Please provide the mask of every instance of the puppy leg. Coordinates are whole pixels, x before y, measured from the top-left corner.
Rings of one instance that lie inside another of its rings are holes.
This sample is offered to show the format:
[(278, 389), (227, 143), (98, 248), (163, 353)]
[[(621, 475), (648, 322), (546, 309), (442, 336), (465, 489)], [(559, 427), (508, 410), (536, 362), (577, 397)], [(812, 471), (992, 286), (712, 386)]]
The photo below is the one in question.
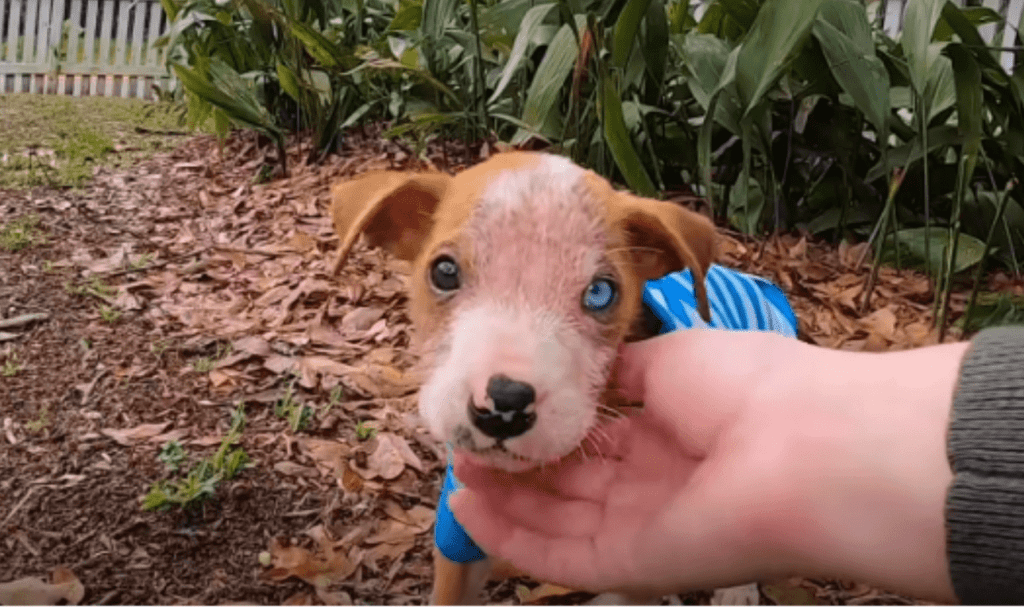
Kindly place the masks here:
[(449, 606), (454, 605), (479, 605), (482, 591), (491, 573), (491, 562), (487, 559), (464, 563), (455, 562), (447, 558), (435, 547), (434, 558), (434, 586), (431, 596), (431, 605)]

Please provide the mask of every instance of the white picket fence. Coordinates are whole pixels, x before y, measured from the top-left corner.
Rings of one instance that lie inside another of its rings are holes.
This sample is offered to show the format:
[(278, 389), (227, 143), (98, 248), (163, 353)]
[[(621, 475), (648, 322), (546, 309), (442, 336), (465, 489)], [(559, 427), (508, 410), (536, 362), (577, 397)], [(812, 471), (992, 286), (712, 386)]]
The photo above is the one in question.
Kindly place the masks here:
[[(166, 87), (172, 82), (164, 63), (164, 49), (156, 49), (152, 43), (169, 28), (159, 0), (0, 0), (0, 93), (17, 92), (154, 98), (154, 82)], [(1016, 44), (1016, 32), (1021, 23), (1024, 0), (981, 0), (981, 5), (989, 7), (1006, 17), (1005, 23), (982, 26), (982, 37), (996, 46), (1009, 48)], [(878, 5), (879, 18), (888, 34), (894, 35), (901, 29), (906, 3), (915, 0), (870, 0)], [(1009, 70), (1014, 62), (1014, 52), (1006, 50), (1000, 53), (1001, 63)], [(691, 0), (699, 16), (711, 0)], [(979, 3), (966, 0), (956, 0), (959, 5)]]
[(168, 24), (159, 0), (0, 0), (0, 93), (16, 92), (70, 95), (101, 95), (153, 99), (155, 95), (152, 85), (157, 82), (167, 87), (169, 77), (164, 62), (164, 49), (156, 49), (152, 43), (167, 30)]

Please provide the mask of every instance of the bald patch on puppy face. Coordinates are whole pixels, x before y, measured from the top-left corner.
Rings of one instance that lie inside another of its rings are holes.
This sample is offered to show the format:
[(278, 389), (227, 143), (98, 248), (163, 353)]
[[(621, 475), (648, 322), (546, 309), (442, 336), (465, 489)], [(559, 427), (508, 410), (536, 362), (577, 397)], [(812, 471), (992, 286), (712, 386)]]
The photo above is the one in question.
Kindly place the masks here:
[[(579, 196), (578, 185), (585, 177), (587, 172), (564, 157), (552, 155), (543, 155), (536, 159), (536, 163), (526, 166), (505, 169), (492, 175), (491, 180), (481, 194), (479, 210), (485, 212), (489, 210), (504, 210), (524, 206), (536, 207), (541, 204), (548, 208), (566, 210), (574, 207)], [(533, 200), (539, 195), (546, 195), (542, 202)]]

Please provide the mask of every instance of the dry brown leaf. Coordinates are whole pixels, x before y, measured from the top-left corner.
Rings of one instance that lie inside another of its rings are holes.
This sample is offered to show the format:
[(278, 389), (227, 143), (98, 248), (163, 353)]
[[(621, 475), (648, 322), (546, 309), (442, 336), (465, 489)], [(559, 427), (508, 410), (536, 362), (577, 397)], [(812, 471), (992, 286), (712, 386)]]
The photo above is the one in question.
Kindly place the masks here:
[(307, 477), (315, 477), (319, 474), (314, 468), (308, 467), (289, 461), (280, 461), (275, 463), (273, 467), (275, 471), (279, 472), (288, 476)]
[(289, 240), (287, 244), (289, 248), (299, 252), (304, 252), (316, 248), (317, 244), (316, 238), (305, 233), (301, 232), (296, 232)]
[(384, 524), (379, 531), (365, 539), (366, 544), (397, 544), (409, 542), (415, 540), (416, 536), (426, 531), (426, 530), (394, 520), (388, 520)]
[(385, 513), (393, 519), (402, 523), (412, 526), (421, 532), (429, 530), (433, 524), (435, 519), (435, 511), (421, 505), (417, 505), (406, 511), (395, 501), (390, 499), (385, 502), (384, 509)]
[(347, 333), (366, 331), (379, 321), (385, 310), (378, 307), (358, 307), (349, 312), (342, 318), (340, 326)]
[(890, 342), (895, 340), (895, 330), (897, 319), (891, 305), (887, 307), (877, 310), (859, 320), (859, 323), (866, 329), (879, 335)]
[(58, 567), (51, 572), (50, 584), (36, 577), (28, 577), (5, 583), (0, 584), (0, 605), (15, 605), (24, 606), (55, 605), (62, 601), (67, 601), (69, 605), (78, 605), (84, 597), (85, 592), (84, 587), (78, 579), (68, 568)]
[(356, 465), (354, 460), (350, 461), (350, 466), (366, 479), (377, 477), (387, 480), (391, 480), (399, 477), (407, 464), (394, 434), (380, 431), (375, 437), (376, 446), (372, 453), (367, 457), (365, 468), (361, 468)]
[(544, 583), (531, 590), (525, 587), (516, 591), (520, 604), (536, 604), (548, 598), (570, 594), (575, 590), (548, 583)]
[(338, 347), (348, 347), (352, 345), (342, 334), (331, 328), (321, 325), (317, 325), (309, 329), (308, 335), (311, 341), (327, 345)]
[(415, 546), (415, 542), (409, 540), (393, 544), (387, 543), (379, 544), (367, 550), (364, 557), (364, 561), (371, 565), (375, 565), (385, 559), (388, 563), (401, 559)]
[(424, 472), (424, 467), (421, 460), (412, 450), (406, 439), (401, 436), (390, 434), (391, 440), (399, 452), (402, 458), (407, 465), (420, 472)]
[(153, 443), (160, 444), (173, 441), (179, 441), (187, 435), (187, 431), (183, 429), (173, 429), (163, 433), (152, 437), (148, 440)]
[(343, 471), (341, 475), (337, 480), (338, 484), (348, 493), (358, 493), (364, 488), (363, 478), (352, 468), (346, 463)]
[(300, 450), (312, 458), (322, 475), (339, 476), (343, 471), (351, 449), (347, 444), (336, 441), (316, 439), (300, 439), (298, 443)]
[(327, 357), (319, 356), (307, 356), (302, 358), (298, 362), (299, 370), (305, 374), (307, 372), (318, 374), (330, 374), (339, 377), (360, 370), (355, 367), (350, 366)]
[(99, 430), (105, 435), (111, 438), (121, 445), (129, 446), (136, 442), (144, 441), (158, 435), (171, 425), (171, 421), (162, 423), (144, 424), (128, 429), (113, 429), (107, 428)]
[(354, 572), (358, 564), (334, 549), (334, 543), (327, 535), (322, 526), (317, 525), (308, 532), (318, 548), (317, 554), (299, 547), (285, 547), (276, 538), (271, 540), (269, 551), (273, 567), (262, 574), (261, 579), (277, 582), (296, 577), (318, 588), (343, 581)]
[(268, 342), (260, 336), (248, 336), (237, 339), (232, 342), (233, 351), (265, 357), (271, 355), (272, 351)]
[(263, 365), (267, 369), (277, 374), (282, 374), (291, 370), (297, 366), (297, 359), (292, 357), (283, 356), (275, 354), (265, 359)]

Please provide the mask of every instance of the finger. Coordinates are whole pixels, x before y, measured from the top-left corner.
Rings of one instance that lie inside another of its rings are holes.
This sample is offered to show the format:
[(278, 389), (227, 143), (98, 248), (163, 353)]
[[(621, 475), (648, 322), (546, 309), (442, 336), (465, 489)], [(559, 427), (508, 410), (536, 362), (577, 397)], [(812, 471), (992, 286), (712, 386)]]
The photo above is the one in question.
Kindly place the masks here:
[(552, 536), (582, 536), (591, 535), (600, 527), (604, 514), (602, 503), (581, 500), (567, 499), (530, 486), (519, 485), (507, 486), (491, 481), (474, 481), (475, 485), (469, 489), (489, 504), (488, 512), (501, 515), (520, 526)]
[(512, 473), (482, 466), (456, 452), (453, 461), (455, 477), (466, 486), (473, 488), (488, 485), (508, 488), (525, 487), (537, 488), (567, 499), (602, 501), (606, 498), (610, 487), (620, 474), (621, 464), (618, 457), (572, 455), (558, 462), (541, 466), (536, 469), (521, 473)]
[(474, 541), (489, 554), (506, 560), (519, 569), (542, 581), (560, 584), (567, 587), (586, 590), (608, 585), (598, 577), (596, 566), (600, 558), (596, 556), (596, 548), (591, 538), (577, 538), (555, 537), (527, 529), (500, 513), (496, 512), (488, 501), (472, 490), (460, 489), (450, 496), (449, 504), (457, 519)]

